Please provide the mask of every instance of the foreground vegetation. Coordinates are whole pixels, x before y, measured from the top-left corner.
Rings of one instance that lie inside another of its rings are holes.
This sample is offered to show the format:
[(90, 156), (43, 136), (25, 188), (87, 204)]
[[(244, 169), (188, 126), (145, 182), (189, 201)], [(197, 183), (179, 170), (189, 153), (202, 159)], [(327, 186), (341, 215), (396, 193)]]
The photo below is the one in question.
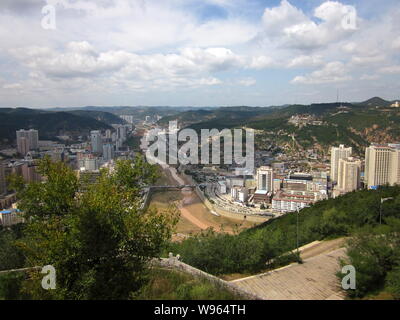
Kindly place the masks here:
[[(62, 163), (54, 163), (47, 159), (40, 163), (40, 172), (46, 179), (44, 183), (33, 183), (25, 186), (18, 177), (14, 177), (13, 187), (18, 191), (19, 207), (25, 214), (26, 224), (0, 230), (0, 270), (25, 267), (52, 265), (57, 269), (57, 290), (44, 291), (40, 286), (41, 274), (35, 270), (26, 274), (9, 274), (0, 276), (0, 296), (12, 299), (28, 298), (39, 299), (117, 299), (170, 297), (178, 299), (203, 297), (202, 292), (213, 291), (204, 284), (195, 283), (174, 274), (158, 281), (156, 271), (149, 275), (148, 263), (151, 258), (170, 252), (181, 255), (184, 262), (215, 275), (238, 273), (254, 273), (299, 260), (295, 254), (286, 254), (296, 248), (296, 213), (289, 214), (235, 235), (219, 234), (209, 230), (179, 243), (169, 243), (177, 218), (176, 214), (150, 210), (145, 214), (139, 214), (140, 185), (154, 183), (156, 176), (156, 170), (138, 158), (134, 165), (128, 161), (119, 161), (114, 172), (103, 171), (97, 183), (91, 185), (85, 193), (80, 193), (80, 183), (73, 172)], [(348, 259), (342, 264), (353, 264), (357, 273), (357, 289), (348, 291), (351, 298), (361, 298), (375, 294), (383, 290), (400, 299), (400, 186), (381, 188), (375, 191), (363, 190), (347, 194), (338, 198), (322, 201), (299, 212), (299, 246), (313, 241), (348, 236)], [(162, 292), (158, 289), (161, 283), (169, 283)], [(381, 204), (381, 198), (393, 198)], [(217, 297), (217, 293), (210, 293), (210, 297)], [(382, 214), (382, 224), (380, 224), (380, 210)]]
[(162, 268), (151, 269), (149, 276), (149, 281), (147, 285), (143, 287), (140, 294), (135, 298), (141, 300), (236, 300), (241, 298), (234, 295), (230, 292), (214, 283), (202, 278), (194, 277), (186, 273), (178, 271)]
[[(347, 194), (339, 198), (322, 201), (317, 203), (311, 207), (301, 210), (299, 214), (299, 246), (304, 245), (313, 241), (345, 236), (355, 237), (348, 243), (350, 264), (354, 265), (357, 271), (357, 289), (349, 294), (353, 297), (361, 297), (374, 290), (380, 290), (386, 282), (392, 292), (400, 289), (398, 269), (400, 265), (400, 186), (393, 187), (383, 187), (377, 191), (364, 190)], [(295, 254), (284, 254), (296, 248), (296, 213), (292, 213), (236, 235), (218, 234), (210, 231), (178, 243), (170, 244), (169, 250), (175, 254), (180, 254), (184, 262), (215, 275), (235, 273), (255, 273), (270, 268), (274, 268), (298, 259)], [(379, 224), (380, 201), (381, 197), (393, 197), (393, 200), (382, 203), (383, 225)]]
[(97, 182), (89, 187), (85, 193), (80, 193), (80, 182), (73, 171), (61, 162), (53, 163), (47, 157), (39, 165), (39, 173), (45, 177), (45, 182), (24, 185), (20, 177), (14, 177), (13, 186), (18, 192), (19, 208), (23, 213), (27, 223), (23, 226), (0, 231), (1, 245), (6, 249), (0, 256), (0, 270), (14, 268), (53, 265), (57, 273), (57, 286), (55, 290), (43, 290), (40, 285), (43, 277), (38, 271), (30, 271), (27, 276), (8, 274), (1, 277), (0, 286), (8, 298), (27, 297), (34, 299), (128, 299), (135, 295), (146, 283), (149, 259), (159, 256), (172, 234), (177, 218), (174, 213), (168, 214), (150, 210), (143, 214), (139, 214), (140, 186), (155, 182), (156, 170), (139, 157), (133, 162), (126, 160), (117, 162), (114, 172), (103, 170)]

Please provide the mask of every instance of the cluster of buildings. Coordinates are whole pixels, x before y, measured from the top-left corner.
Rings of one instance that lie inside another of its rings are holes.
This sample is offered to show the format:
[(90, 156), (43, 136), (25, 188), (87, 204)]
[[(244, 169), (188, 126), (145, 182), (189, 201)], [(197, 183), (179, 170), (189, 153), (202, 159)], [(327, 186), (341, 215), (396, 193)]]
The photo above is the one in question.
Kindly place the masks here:
[(79, 137), (80, 142), (67, 145), (59, 142), (39, 140), (39, 134), (37, 130), (20, 130), (16, 131), (16, 135), (17, 155), (4, 160), (0, 161), (0, 225), (8, 225), (19, 222), (19, 214), (15, 207), (16, 200), (16, 194), (9, 188), (8, 177), (13, 174), (21, 176), (26, 183), (35, 182), (40, 182), (42, 178), (37, 169), (37, 160), (49, 155), (53, 161), (62, 161), (75, 170), (80, 178), (85, 176), (90, 182), (100, 174), (99, 168), (106, 167), (112, 168), (114, 164), (114, 159), (130, 159), (134, 157), (134, 153), (124, 144), (134, 129), (131, 124), (114, 124), (112, 129), (106, 130), (103, 132), (96, 130), (91, 131), (88, 140), (84, 137)]
[(312, 115), (293, 115), (288, 121), (289, 124), (292, 124), (296, 126), (297, 127), (301, 127), (299, 128), (309, 125), (320, 126), (324, 124), (324, 122), (323, 121), (318, 119), (314, 116)]
[(365, 159), (354, 157), (352, 148), (344, 145), (335, 146), (331, 148), (330, 167), (323, 165), (306, 172), (298, 172), (292, 168), (288, 168), (288, 163), (271, 161), (270, 165), (263, 165), (257, 168), (253, 175), (241, 176), (217, 175), (214, 181), (216, 187), (212, 189), (219, 204), (224, 205), (220, 200), (225, 200), (227, 204), (236, 203), (241, 206), (259, 207), (260, 209), (280, 213), (295, 211), (302, 208), (310, 206), (314, 203), (331, 197), (335, 197), (364, 188), (376, 190), (379, 186), (400, 184), (400, 144), (376, 144), (372, 143), (365, 151)]
[(133, 125), (113, 125), (114, 131), (107, 129), (104, 133), (99, 130), (94, 130), (90, 132), (90, 143), (89, 148), (80, 149), (77, 153), (77, 160), (79, 171), (97, 171), (101, 166), (113, 161), (117, 154), (125, 151), (124, 146), (129, 134), (133, 129)]
[[(257, 169), (254, 175), (240, 176), (228, 176), (220, 177), (217, 186), (215, 196), (228, 202), (238, 203), (238, 205), (256, 208), (255, 211), (266, 210), (274, 212), (285, 212), (294, 211), (309, 206), (313, 203), (328, 198), (328, 176), (325, 172), (317, 171), (307, 173), (293, 172), (286, 167), (284, 163), (274, 163), (269, 166), (262, 166)], [(220, 206), (224, 204), (219, 202)]]
[(16, 135), (17, 147), (17, 152), (23, 156), (27, 155), (28, 152), (32, 150), (37, 150), (39, 146), (39, 140), (38, 131), (33, 129), (27, 130), (22, 130), (24, 129), (16, 131)]
[(400, 102), (399, 101), (395, 101), (392, 105), (391, 103), (391, 107), (395, 108), (399, 108), (400, 106)]

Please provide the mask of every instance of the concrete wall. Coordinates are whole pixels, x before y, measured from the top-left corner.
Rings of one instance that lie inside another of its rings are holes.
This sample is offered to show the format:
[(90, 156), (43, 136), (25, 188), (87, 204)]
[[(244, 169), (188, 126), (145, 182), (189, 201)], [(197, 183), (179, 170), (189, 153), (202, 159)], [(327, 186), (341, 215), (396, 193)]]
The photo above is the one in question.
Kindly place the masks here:
[(148, 192), (146, 193), (145, 198), (142, 205), (141, 204), (140, 210), (144, 212), (145, 211), (146, 211), (150, 203), (150, 202), (153, 192), (152, 188), (149, 188)]
[(165, 258), (155, 259), (152, 262), (153, 265), (157, 265), (162, 267), (169, 268), (181, 271), (197, 277), (203, 278), (229, 291), (235, 295), (243, 298), (249, 300), (262, 300), (262, 298), (237, 286), (230, 282), (221, 279), (189, 265), (182, 262), (176, 257), (172, 257), (171, 253), (169, 258)]

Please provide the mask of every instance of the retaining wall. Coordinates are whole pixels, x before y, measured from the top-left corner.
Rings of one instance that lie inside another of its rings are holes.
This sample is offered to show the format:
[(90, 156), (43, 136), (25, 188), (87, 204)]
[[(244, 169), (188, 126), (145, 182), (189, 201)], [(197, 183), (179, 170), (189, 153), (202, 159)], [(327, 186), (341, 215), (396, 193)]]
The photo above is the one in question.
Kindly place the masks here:
[[(240, 213), (234, 213), (227, 211), (220, 207), (211, 203), (205, 196), (198, 186), (195, 189), (196, 193), (205, 206), (211, 211), (214, 211), (220, 215), (223, 216), (241, 221), (245, 220), (244, 217), (245, 215)], [(262, 223), (270, 219), (269, 217), (265, 217), (254, 215), (246, 215), (246, 222), (247, 221), (258, 223)], [(194, 181), (193, 181), (192, 177), (182, 173), (182, 174), (190, 183), (191, 184), (196, 185), (198, 184)]]
[(180, 261), (177, 257), (170, 256), (169, 258), (165, 258), (155, 259), (152, 261), (153, 265), (157, 265), (162, 267), (169, 268), (181, 271), (197, 277), (203, 278), (229, 291), (235, 295), (243, 298), (249, 300), (262, 300), (262, 298), (235, 285), (234, 284), (216, 277), (201, 270), (193, 267)]

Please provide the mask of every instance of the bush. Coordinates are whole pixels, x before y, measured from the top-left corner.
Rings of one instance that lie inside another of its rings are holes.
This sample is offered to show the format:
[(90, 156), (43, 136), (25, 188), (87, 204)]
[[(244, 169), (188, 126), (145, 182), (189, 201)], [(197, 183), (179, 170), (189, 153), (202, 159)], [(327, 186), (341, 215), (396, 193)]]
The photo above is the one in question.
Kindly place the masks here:
[(29, 296), (23, 293), (21, 289), (23, 281), (27, 278), (26, 274), (22, 272), (13, 272), (15, 273), (0, 274), (0, 300), (24, 300), (29, 299)]
[[(236, 235), (216, 234), (211, 232), (170, 245), (169, 251), (180, 254), (184, 262), (215, 275), (234, 273), (258, 272), (266, 269), (266, 263), (296, 248), (296, 213), (289, 213), (279, 218), (270, 220), (263, 224)], [(301, 210), (299, 214), (299, 246), (304, 245), (313, 241), (353, 235), (359, 230), (369, 225), (372, 229), (379, 226), (379, 210), (381, 197), (395, 197), (392, 201), (385, 202), (382, 207), (383, 217), (383, 223), (387, 224), (391, 219), (400, 220), (400, 186), (383, 187), (376, 191), (364, 190), (353, 192), (337, 198), (318, 202), (311, 207)], [(365, 281), (361, 280), (361, 284), (375, 282), (374, 286), (381, 282), (385, 272), (381, 271), (379, 265), (386, 269), (388, 263), (384, 261), (388, 254), (386, 249), (382, 246), (381, 257), (377, 264), (377, 268), (371, 273), (365, 273)], [(294, 258), (285, 256), (276, 260), (278, 264), (290, 263)], [(366, 286), (364, 292), (370, 290), (371, 286)]]
[(392, 294), (395, 299), (400, 300), (400, 266), (397, 266), (397, 267), (388, 273), (386, 279), (386, 285), (388, 289), (388, 291)]

